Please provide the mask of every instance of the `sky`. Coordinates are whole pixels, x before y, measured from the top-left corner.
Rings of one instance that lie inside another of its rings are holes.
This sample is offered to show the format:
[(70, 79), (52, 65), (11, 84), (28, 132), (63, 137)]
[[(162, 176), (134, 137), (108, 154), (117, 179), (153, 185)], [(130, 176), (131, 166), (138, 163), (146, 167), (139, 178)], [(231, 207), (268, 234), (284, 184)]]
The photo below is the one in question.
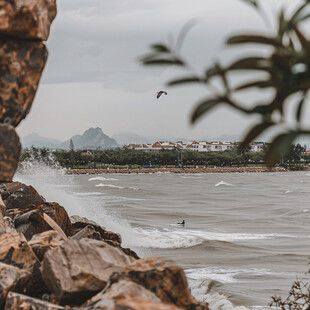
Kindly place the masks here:
[[(34, 132), (43, 136), (63, 141), (76, 134), (81, 134), (90, 127), (101, 127), (104, 133), (110, 136), (128, 132), (144, 136), (193, 139), (209, 139), (227, 135), (242, 137), (248, 127), (255, 122), (255, 118), (246, 117), (226, 108), (218, 108), (193, 126), (189, 122), (189, 116), (196, 103), (210, 94), (206, 88), (196, 86), (178, 87), (166, 87), (165, 83), (172, 78), (186, 75), (187, 72), (176, 68), (156, 68), (142, 66), (139, 59), (150, 51), (149, 45), (160, 42), (167, 43), (175, 40), (183, 26), (191, 20), (195, 20), (196, 24), (187, 35), (181, 51), (183, 56), (188, 60), (194, 72), (202, 72), (216, 61), (226, 63), (245, 52), (245, 50), (228, 49), (223, 43), (229, 35), (253, 31), (266, 32), (272, 31), (273, 24), (267, 26), (253, 9), (239, 0), (71, 0), (58, 0), (58, 14), (52, 25), (50, 37), (47, 42), (49, 57), (30, 113), (18, 128), (19, 134), (23, 137)], [(285, 3), (293, 3), (288, 0), (260, 0), (270, 20)], [(160, 90), (166, 90), (169, 94), (156, 100), (156, 93)], [(256, 97), (258, 93), (248, 93), (247, 96)]]

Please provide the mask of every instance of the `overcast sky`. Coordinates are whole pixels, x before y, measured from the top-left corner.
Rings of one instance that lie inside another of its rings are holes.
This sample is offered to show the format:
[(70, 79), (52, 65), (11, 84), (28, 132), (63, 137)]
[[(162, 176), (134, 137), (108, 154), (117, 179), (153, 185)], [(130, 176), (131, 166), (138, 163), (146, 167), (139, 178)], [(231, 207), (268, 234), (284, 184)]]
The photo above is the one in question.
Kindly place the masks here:
[[(131, 132), (144, 136), (167, 137), (182, 137), (190, 139), (211, 138), (227, 135), (236, 135), (241, 137), (245, 129), (253, 120), (226, 109), (220, 108), (201, 120), (197, 125), (191, 126), (188, 120), (194, 104), (208, 94), (206, 89), (196, 87), (166, 88), (164, 83), (172, 77), (180, 76), (184, 73), (175, 69), (152, 68), (143, 67), (137, 59), (148, 52), (150, 43), (167, 42), (172, 38), (176, 38), (181, 28), (192, 19), (197, 20), (197, 24), (189, 33), (184, 43), (182, 54), (188, 59), (195, 70), (201, 71), (217, 60), (226, 61), (241, 52), (228, 50), (223, 43), (227, 35), (257, 30), (266, 31), (266, 27), (253, 9), (238, 0), (64, 0), (58, 0), (58, 14), (52, 26), (50, 37), (48, 41), (49, 57), (31, 112), (18, 129), (21, 137), (34, 132), (46, 137), (65, 140), (75, 134), (80, 134), (90, 127), (101, 127), (106, 134), (111, 136), (118, 133)], [(284, 3), (293, 3), (288, 0), (261, 0), (269, 15), (274, 15)], [(167, 90), (169, 94), (157, 100), (155, 96), (158, 90)]]

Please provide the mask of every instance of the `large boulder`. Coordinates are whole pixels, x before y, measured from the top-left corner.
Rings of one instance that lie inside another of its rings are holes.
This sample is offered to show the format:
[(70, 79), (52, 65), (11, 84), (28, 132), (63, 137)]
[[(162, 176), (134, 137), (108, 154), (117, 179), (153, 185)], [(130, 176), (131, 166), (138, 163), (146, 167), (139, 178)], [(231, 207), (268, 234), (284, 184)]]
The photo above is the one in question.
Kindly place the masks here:
[(110, 246), (104, 242), (96, 240), (88, 239), (76, 240), (70, 239), (62, 245), (50, 250), (46, 253), (42, 263), (42, 276), (48, 288), (55, 294), (56, 298), (60, 304), (80, 304), (103, 289), (109, 279), (110, 275), (114, 272), (120, 272), (124, 271), (126, 266), (130, 264), (135, 260), (131, 257), (126, 255), (120, 250)]
[(25, 290), (25, 287), (30, 278), (31, 273), (28, 271), (12, 266), (6, 264), (0, 263), (0, 309), (3, 309), (7, 294), (11, 291), (15, 291), (22, 292)]
[(96, 232), (97, 231), (101, 236), (102, 240), (108, 241), (106, 240), (117, 242), (121, 245), (122, 240), (120, 235), (116, 233), (109, 231), (108, 231), (103, 227), (102, 227), (94, 221), (88, 219), (84, 217), (76, 216), (78, 215), (74, 215), (70, 217), (70, 218), (72, 225), (72, 230), (70, 234), (72, 236), (76, 234), (81, 230), (87, 226), (92, 226)]
[(50, 230), (48, 231), (34, 235), (30, 241), (29, 240), (29, 244), (36, 255), (41, 262), (44, 258), (45, 253), (50, 249), (54, 248), (63, 244), (64, 242), (63, 238), (55, 231), (54, 230)]
[(6, 206), (6, 210), (11, 210), (15, 209), (22, 210), (31, 210), (35, 209), (41, 205), (45, 203), (45, 199), (41, 196), (38, 193), (32, 186), (28, 186), (22, 183), (18, 182), (11, 182), (13, 183), (8, 183), (0, 185), (0, 193)]
[[(14, 175), (18, 165), (18, 162), (21, 149), (21, 145), (17, 134), (14, 127), (4, 124), (0, 124), (0, 182), (11, 182)], [(1, 121), (1, 116), (6, 107), (2, 107), (1, 97), (3, 96), (2, 89), (2, 84), (7, 82), (2, 82), (0, 78), (0, 123)], [(0, 70), (0, 76), (2, 71)]]
[(121, 280), (128, 279), (142, 286), (151, 291), (164, 303), (171, 303), (179, 307), (192, 310), (196, 309), (203, 310), (209, 310), (208, 305), (203, 303), (199, 303), (191, 294), (184, 271), (180, 266), (178, 266), (172, 261), (161, 258), (143, 258), (126, 267), (125, 271), (121, 273), (115, 273), (111, 276), (110, 281), (111, 283), (115, 283)]
[(32, 273), (39, 269), (40, 264), (37, 258), (29, 245), (26, 240), (23, 234), (16, 232), (12, 232), (8, 233), (0, 234), (0, 262), (18, 267), (19, 268), (26, 270)]
[(0, 123), (5, 123), (10, 124), (15, 127), (24, 119), (29, 112), (38, 86), (39, 81), (47, 59), (47, 51), (45, 45), (40, 42), (33, 42), (22, 40), (8, 40), (1, 37), (0, 42)]
[(50, 26), (56, 15), (56, 0), (9, 0), (11, 1), (1, 0), (0, 3), (0, 34), (12, 37), (16, 37), (25, 40), (23, 39), (47, 40), (50, 32)]
[(15, 310), (19, 309), (28, 310), (59, 310), (59, 309), (63, 310), (67, 309), (60, 306), (38, 299), (32, 298), (28, 296), (16, 293), (10, 292), (7, 297), (7, 298), (4, 310)]

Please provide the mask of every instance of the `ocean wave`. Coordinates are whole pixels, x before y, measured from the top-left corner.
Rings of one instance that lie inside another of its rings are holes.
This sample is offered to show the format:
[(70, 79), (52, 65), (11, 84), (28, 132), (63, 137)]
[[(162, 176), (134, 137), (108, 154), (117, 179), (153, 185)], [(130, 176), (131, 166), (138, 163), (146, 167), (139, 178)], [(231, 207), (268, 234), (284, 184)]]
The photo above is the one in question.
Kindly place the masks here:
[(117, 181), (118, 179), (113, 178), (99, 177), (93, 177), (88, 180), (89, 181)]
[(74, 195), (81, 196), (92, 196), (96, 195), (99, 196), (100, 194), (100, 196), (104, 194), (100, 192), (76, 192), (78, 193), (74, 193)]
[(225, 185), (223, 186), (233, 186), (231, 187), (236, 186), (232, 184), (224, 181), (221, 181), (219, 182), (214, 186), (216, 187)]
[(148, 248), (187, 248), (202, 244), (207, 241), (213, 241), (211, 240), (220, 241), (233, 242), (247, 240), (253, 240), (272, 239), (284, 237), (294, 237), (290, 235), (276, 234), (263, 234), (241, 233), (224, 233), (208, 232), (184, 229), (185, 228), (175, 229), (165, 229), (161, 230), (154, 228), (135, 228), (134, 232), (138, 238), (138, 242), (137, 246)]
[(131, 187), (124, 187), (111, 184), (106, 184), (100, 183), (94, 186), (97, 187), (104, 187), (118, 189), (126, 189), (137, 190), (135, 191), (139, 190), (139, 188)]

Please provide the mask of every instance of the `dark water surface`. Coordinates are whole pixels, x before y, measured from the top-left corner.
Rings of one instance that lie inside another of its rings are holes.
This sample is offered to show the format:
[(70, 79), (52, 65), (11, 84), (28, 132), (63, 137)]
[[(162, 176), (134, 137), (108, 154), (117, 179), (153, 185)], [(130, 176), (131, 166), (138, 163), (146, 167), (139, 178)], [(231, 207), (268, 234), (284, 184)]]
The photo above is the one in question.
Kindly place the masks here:
[[(162, 256), (173, 259), (184, 268), (194, 295), (197, 299), (209, 301), (212, 309), (225, 309), (266, 308), (272, 294), (287, 296), (291, 283), (298, 277), (303, 278), (308, 268), (308, 258), (310, 251), (310, 211), (309, 199), (310, 173), (304, 172), (265, 173), (189, 174), (173, 174), (169, 173), (125, 175), (119, 174), (94, 176), (90, 175), (65, 176), (58, 172), (42, 172), (29, 175), (20, 175), (16, 178), (34, 185), (47, 199), (61, 202), (71, 214), (83, 215), (100, 223), (108, 229), (121, 233), (124, 246), (133, 248), (142, 256)], [(185, 219), (186, 223), (184, 227), (175, 224)]]

